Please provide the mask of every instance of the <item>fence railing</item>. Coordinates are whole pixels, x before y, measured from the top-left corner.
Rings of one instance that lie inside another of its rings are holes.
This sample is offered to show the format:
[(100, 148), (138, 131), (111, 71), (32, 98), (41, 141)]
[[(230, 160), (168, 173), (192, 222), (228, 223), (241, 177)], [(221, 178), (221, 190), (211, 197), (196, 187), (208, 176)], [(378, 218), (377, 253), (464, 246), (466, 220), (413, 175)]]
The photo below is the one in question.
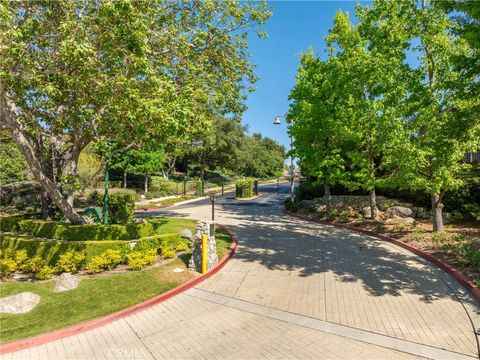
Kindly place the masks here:
[(470, 152), (465, 154), (465, 160), (467, 163), (474, 164), (480, 164), (480, 151), (476, 151), (478, 152)]

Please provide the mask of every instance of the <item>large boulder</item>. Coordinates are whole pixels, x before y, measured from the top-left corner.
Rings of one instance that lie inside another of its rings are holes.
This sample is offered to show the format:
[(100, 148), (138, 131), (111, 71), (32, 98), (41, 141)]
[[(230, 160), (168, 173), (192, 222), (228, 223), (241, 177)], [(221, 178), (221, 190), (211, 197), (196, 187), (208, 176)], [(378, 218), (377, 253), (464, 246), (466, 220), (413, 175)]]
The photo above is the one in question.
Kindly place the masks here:
[(5, 206), (15, 206), (19, 205), (32, 206), (40, 204), (41, 200), (41, 193), (42, 189), (39, 183), (35, 181), (21, 181), (17, 182), (11, 183), (0, 186), (0, 205)]
[(413, 211), (409, 208), (400, 206), (394, 206), (387, 209), (384, 215), (386, 219), (399, 218), (404, 218), (411, 217)]
[(71, 290), (77, 288), (81, 280), (78, 276), (75, 276), (70, 273), (65, 273), (61, 274), (56, 283), (54, 290), (54, 292), (63, 292)]
[(387, 219), (385, 222), (385, 224), (390, 225), (402, 224), (409, 225), (414, 225), (416, 221), (414, 218), (410, 217), (395, 217), (393, 218)]
[(0, 313), (18, 314), (30, 312), (40, 301), (40, 296), (31, 292), (22, 292), (17, 294), (1, 298), (0, 299)]

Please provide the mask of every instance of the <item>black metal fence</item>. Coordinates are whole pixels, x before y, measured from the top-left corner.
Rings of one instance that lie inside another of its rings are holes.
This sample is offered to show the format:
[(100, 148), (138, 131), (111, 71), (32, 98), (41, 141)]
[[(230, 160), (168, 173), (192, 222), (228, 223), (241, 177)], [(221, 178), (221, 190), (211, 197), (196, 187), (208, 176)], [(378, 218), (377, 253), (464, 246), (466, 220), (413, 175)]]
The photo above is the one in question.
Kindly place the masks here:
[(465, 160), (467, 163), (476, 164), (480, 164), (480, 151), (476, 151), (478, 152), (470, 152), (465, 155)]

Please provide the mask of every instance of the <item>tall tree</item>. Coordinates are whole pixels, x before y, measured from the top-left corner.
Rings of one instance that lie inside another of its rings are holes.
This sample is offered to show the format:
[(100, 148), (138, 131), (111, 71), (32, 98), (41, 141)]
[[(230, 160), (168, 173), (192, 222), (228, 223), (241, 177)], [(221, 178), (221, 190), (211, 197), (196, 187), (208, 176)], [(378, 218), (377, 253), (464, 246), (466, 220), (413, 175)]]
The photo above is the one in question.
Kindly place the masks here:
[(343, 94), (337, 90), (340, 85), (340, 69), (337, 62), (327, 60), (323, 61), (310, 50), (301, 56), (301, 63), (296, 78), (296, 83), (289, 96), (291, 103), (288, 116), (290, 123), (290, 133), (293, 138), (294, 154), (300, 158), (302, 167), (302, 172), (307, 175), (316, 177), (323, 181), (327, 212), (331, 212), (330, 186), (340, 181), (343, 177), (345, 164), (342, 147), (345, 130), (341, 121), (337, 105), (342, 98)]
[(71, 222), (80, 223), (84, 221), (73, 209), (73, 187), (68, 183), (76, 178), (79, 153), (94, 139), (107, 142), (113, 139), (129, 144), (133, 141), (141, 143), (145, 134), (154, 134), (160, 139), (194, 124), (200, 127), (216, 112), (241, 113), (244, 109), (244, 89), (256, 80), (248, 58), (246, 34), (250, 28), (265, 22), (270, 14), (264, 3), (244, 2), (219, 2), (195, 0), (182, 2), (111, 1), (66, 0), (34, 2), (0, 0), (0, 128), (5, 128), (19, 145), (35, 178)]
[(382, 39), (385, 44), (390, 40), (401, 39), (409, 45), (405, 52), (417, 55), (419, 66), (410, 65), (405, 81), (407, 87), (408, 95), (403, 107), (403, 118), (410, 137), (409, 141), (404, 143), (397, 159), (400, 181), (403, 186), (425, 190), (431, 194), (431, 199), (434, 231), (443, 231), (442, 200), (447, 191), (456, 189), (466, 181), (464, 175), (469, 165), (463, 161), (465, 152), (474, 150), (479, 146), (480, 132), (480, 120), (477, 113), (472, 113), (472, 101), (479, 101), (461, 96), (462, 92), (456, 90), (468, 88), (468, 84), (478, 81), (473, 74), (465, 73), (455, 66), (455, 61), (460, 57), (471, 57), (473, 53), (467, 41), (455, 35), (453, 21), (437, 3), (424, 0), (420, 5), (413, 1), (403, 0), (394, 2), (375, 1), (372, 7), (362, 10), (362, 15), (367, 17), (377, 34), (394, 34)]

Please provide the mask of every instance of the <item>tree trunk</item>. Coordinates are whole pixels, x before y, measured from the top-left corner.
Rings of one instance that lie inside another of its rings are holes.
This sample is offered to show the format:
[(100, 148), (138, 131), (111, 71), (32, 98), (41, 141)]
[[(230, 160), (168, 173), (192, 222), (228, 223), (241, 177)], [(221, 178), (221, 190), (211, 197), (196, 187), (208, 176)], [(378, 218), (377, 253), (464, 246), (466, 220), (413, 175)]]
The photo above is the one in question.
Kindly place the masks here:
[(200, 175), (199, 177), (202, 182), (204, 179), (205, 166), (203, 164), (200, 168)]
[(42, 191), (41, 196), (42, 217), (45, 220), (53, 220), (54, 218), (54, 210), (52, 206), (52, 202), (48, 195), (45, 191)]
[(433, 231), (436, 232), (440, 232), (444, 230), (441, 202), (441, 196), (437, 194), (432, 194), (431, 198), (432, 212)]
[(148, 174), (143, 175), (145, 176), (144, 188), (144, 192), (147, 193), (148, 191)]
[(18, 116), (18, 111), (16, 107), (10, 100), (0, 80), (0, 120), (1, 127), (5, 127), (16, 141), (26, 159), (29, 166), (30, 170), (35, 178), (40, 184), (53, 202), (57, 205), (66, 217), (74, 224), (81, 224), (85, 222), (83, 218), (75, 212), (73, 208), (63, 196), (56, 183), (51, 180), (46, 174), (42, 165), (38, 150), (35, 146), (34, 142), (27, 132), (23, 130), (23, 125), (17, 120)]
[(327, 213), (331, 213), (332, 209), (331, 200), (330, 186), (328, 182), (327, 178), (325, 178), (324, 185), (324, 196), (325, 200), (326, 208)]
[(370, 209), (371, 217), (372, 219), (376, 219), (377, 215), (377, 209), (376, 192), (374, 187), (370, 192)]
[(169, 176), (170, 178), (172, 172), (175, 167), (176, 162), (176, 158), (174, 158), (168, 165), (167, 171), (166, 176), (167, 174), (167, 179), (169, 179)]
[(123, 188), (127, 188), (127, 173), (124, 169), (123, 174)]

